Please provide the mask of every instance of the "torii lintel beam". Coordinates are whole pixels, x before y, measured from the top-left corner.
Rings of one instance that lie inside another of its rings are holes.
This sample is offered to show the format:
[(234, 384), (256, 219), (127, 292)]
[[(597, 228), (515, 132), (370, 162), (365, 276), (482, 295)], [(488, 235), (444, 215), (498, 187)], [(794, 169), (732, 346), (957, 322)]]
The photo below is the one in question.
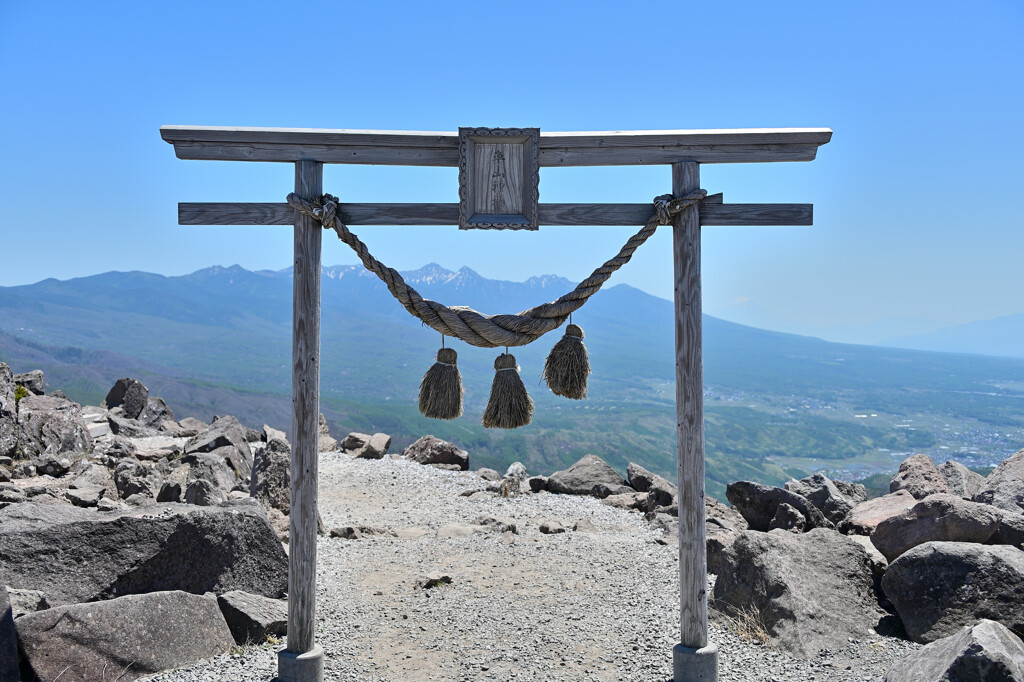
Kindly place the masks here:
[[(356, 130), (173, 126), (163, 126), (160, 131), (163, 139), (173, 145), (179, 159), (275, 162), (317, 161), (322, 163), (430, 166), (459, 166), (459, 134), (454, 132), (378, 131)], [(833, 131), (827, 128), (781, 128), (771, 129), (670, 130), (662, 131), (539, 132), (539, 166), (605, 166), (667, 164), (690, 161), (700, 163), (740, 163), (814, 160), (818, 147), (829, 142)]]

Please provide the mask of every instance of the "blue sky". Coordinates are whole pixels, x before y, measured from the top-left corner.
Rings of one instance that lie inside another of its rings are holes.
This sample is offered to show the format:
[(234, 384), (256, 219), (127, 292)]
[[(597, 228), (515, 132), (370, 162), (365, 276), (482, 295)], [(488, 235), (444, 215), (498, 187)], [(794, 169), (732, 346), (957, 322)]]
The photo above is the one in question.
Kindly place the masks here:
[[(177, 201), (281, 201), (292, 185), (290, 165), (179, 161), (157, 132), (161, 124), (319, 127), (365, 129), (455, 130), (460, 126), (539, 126), (543, 130), (585, 130), (823, 126), (836, 132), (812, 163), (703, 166), (702, 185), (733, 202), (814, 202), (816, 226), (704, 229), (704, 310), (781, 327), (842, 329), (905, 317), (951, 323), (1024, 312), (1024, 226), (1020, 217), (1024, 43), (1024, 6), (1017, 2), (805, 2), (321, 3), (35, 3), (0, 1), (0, 286), (132, 269), (178, 275), (215, 264), (278, 269), (289, 265), (291, 240), (287, 227), (177, 227)], [(453, 269), (466, 265), (489, 277), (518, 280), (549, 272), (578, 280), (619, 248), (631, 228), (542, 228), (537, 234), (460, 233), (456, 228), (377, 228), (358, 231), (379, 258), (402, 270), (433, 261)], [(456, 201), (456, 169), (332, 166), (325, 173), (325, 189), (350, 201)], [(544, 169), (541, 201), (646, 201), (669, 189), (670, 169), (660, 167)], [(672, 286), (671, 239), (666, 230), (652, 239), (614, 279), (670, 299)], [(356, 262), (346, 248), (330, 239), (323, 250), (326, 264)]]

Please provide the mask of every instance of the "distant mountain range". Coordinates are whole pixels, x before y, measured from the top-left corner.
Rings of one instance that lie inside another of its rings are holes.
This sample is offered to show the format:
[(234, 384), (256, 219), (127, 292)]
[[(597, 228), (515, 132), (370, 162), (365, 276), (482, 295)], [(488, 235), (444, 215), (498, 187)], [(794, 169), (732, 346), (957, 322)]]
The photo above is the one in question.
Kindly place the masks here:
[[(321, 406), (334, 432), (385, 431), (400, 448), (426, 432), (457, 442), (471, 452), (474, 464), (499, 468), (521, 459), (532, 473), (550, 473), (592, 451), (623, 470), (629, 460), (674, 477), (674, 352), (672, 303), (622, 284), (600, 291), (573, 319), (584, 328), (593, 367), (588, 401), (575, 402), (552, 396), (539, 380), (545, 355), (561, 334), (555, 331), (527, 347), (514, 349), (525, 383), (538, 404), (533, 425), (510, 432), (483, 429), (478, 422), (488, 396), (497, 349), (477, 349), (455, 341), (466, 391), (466, 417), (449, 423), (425, 419), (416, 410), (418, 383), (441, 343), (440, 335), (411, 318), (376, 277), (356, 265), (323, 268)], [(982, 465), (998, 460), (1024, 445), (1024, 361), (828, 343), (812, 338), (766, 331), (704, 317), (708, 491), (721, 497), (725, 482), (745, 478), (774, 483), (818, 469), (850, 477), (891, 470), (905, 452), (920, 451)], [(98, 403), (118, 376), (138, 376), (182, 417), (233, 414), (251, 425), (290, 426), (291, 270), (253, 272), (234, 266), (210, 268), (171, 278), (142, 272), (115, 272), (65, 281), (50, 279), (27, 286), (0, 287), (0, 358), (19, 371), (43, 368), (49, 385), (82, 402)], [(487, 280), (468, 268), (453, 272), (432, 264), (402, 275), (426, 297), (491, 313), (519, 311), (566, 293), (574, 284), (555, 275), (514, 282)]]
[(926, 334), (908, 335), (882, 341), (880, 345), (957, 353), (967, 353), (1009, 357), (1024, 358), (1024, 313), (945, 327)]

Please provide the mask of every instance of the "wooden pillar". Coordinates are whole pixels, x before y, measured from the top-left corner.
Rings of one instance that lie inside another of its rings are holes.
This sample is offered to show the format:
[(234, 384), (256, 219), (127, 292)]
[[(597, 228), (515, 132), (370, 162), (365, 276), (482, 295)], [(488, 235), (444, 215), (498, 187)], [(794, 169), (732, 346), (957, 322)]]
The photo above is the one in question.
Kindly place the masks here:
[[(289, 544), (288, 623), (286, 656), (279, 657), (280, 678), (292, 681), (322, 680), (322, 651), (319, 652), (319, 677), (309, 659), (310, 653), (320, 650), (314, 644), (315, 620), (317, 531), (319, 381), (320, 351), (321, 224), (313, 218), (296, 213), (294, 228), (293, 298), (291, 499)], [(295, 163), (295, 191), (301, 198), (312, 200), (322, 195), (322, 164), (314, 161), (300, 161)]]
[[(702, 333), (701, 268), (701, 232), (699, 210), (686, 210), (673, 219), (674, 286), (676, 361), (677, 455), (679, 529), (680, 641), (674, 651), (674, 680), (717, 680), (717, 650), (708, 646), (708, 635), (705, 494)], [(672, 193), (679, 197), (700, 188), (699, 163), (681, 162), (672, 164)]]

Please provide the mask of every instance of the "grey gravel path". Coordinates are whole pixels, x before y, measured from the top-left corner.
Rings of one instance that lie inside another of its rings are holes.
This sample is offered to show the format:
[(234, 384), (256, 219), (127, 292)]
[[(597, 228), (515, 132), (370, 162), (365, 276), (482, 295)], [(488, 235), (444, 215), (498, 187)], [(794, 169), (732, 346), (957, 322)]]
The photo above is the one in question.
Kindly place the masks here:
[[(461, 491), (485, 487), (474, 474), (449, 472), (400, 460), (354, 460), (337, 452), (322, 455), (320, 492), (322, 516), (328, 528), (343, 525), (372, 525), (396, 530), (418, 527), (432, 530), (419, 540), (379, 537), (350, 540), (321, 537), (318, 549), (318, 641), (326, 651), (327, 680), (538, 680), (665, 681), (671, 676), (671, 648), (677, 642), (678, 592), (675, 548), (657, 543), (661, 533), (651, 530), (639, 514), (613, 509), (594, 499), (545, 494), (481, 499), (460, 496)], [(710, 636), (720, 649), (720, 679), (726, 681), (881, 680), (890, 664), (916, 644), (877, 637), (804, 661), (742, 639), (729, 630), (713, 625)], [(226, 654), (186, 668), (147, 678), (154, 681), (269, 681), (275, 676), (277, 644), (265, 644)], [(491, 533), (464, 538), (436, 539), (433, 530), (446, 523), (469, 523), (482, 514), (512, 518), (518, 526), (518, 535)], [(598, 531), (543, 535), (538, 530), (541, 521), (556, 520), (569, 528), (586, 517)], [(438, 572), (452, 576), (452, 584), (425, 591), (414, 586), (417, 576)]]

